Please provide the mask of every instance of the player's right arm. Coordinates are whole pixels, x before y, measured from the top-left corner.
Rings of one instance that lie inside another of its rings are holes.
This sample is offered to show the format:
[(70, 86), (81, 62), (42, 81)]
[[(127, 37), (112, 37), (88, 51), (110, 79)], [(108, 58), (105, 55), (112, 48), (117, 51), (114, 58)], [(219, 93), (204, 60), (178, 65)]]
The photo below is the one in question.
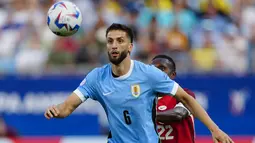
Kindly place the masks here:
[(47, 108), (47, 110), (46, 110), (44, 115), (47, 119), (56, 118), (64, 118), (70, 115), (82, 102), (82, 100), (77, 96), (79, 95), (75, 95), (77, 94), (73, 92), (64, 102), (57, 105), (53, 105)]
[[(187, 117), (191, 114), (189, 110), (180, 102), (173, 108), (174, 109), (163, 111), (157, 112), (156, 117), (157, 117), (157, 121), (164, 123), (180, 122), (181, 121)], [(191, 91), (187, 89), (184, 89), (188, 94), (194, 98), (195, 98), (195, 94)]]
[(180, 86), (174, 81), (169, 78), (166, 74), (161, 71), (156, 69), (152, 66), (150, 69), (151, 72), (149, 73), (150, 79), (151, 84), (154, 91), (163, 94), (169, 94), (173, 96), (187, 107), (191, 113), (207, 126), (207, 128), (211, 131), (214, 142), (215, 143), (220, 143), (218, 142), (227, 143), (234, 143), (230, 137), (225, 133), (221, 130), (219, 128), (213, 121), (209, 116), (207, 113), (196, 100), (183, 90), (181, 86)]
[(183, 107), (175, 107), (175, 108), (170, 110), (159, 112), (156, 113), (156, 120), (160, 122), (165, 123), (179, 122), (181, 121), (187, 117), (188, 117), (189, 113), (187, 109)]
[(97, 70), (95, 69), (88, 73), (84, 80), (80, 83), (79, 87), (67, 98), (64, 102), (57, 105), (53, 105), (47, 108), (44, 115), (47, 119), (56, 118), (64, 118), (70, 115), (82, 102), (86, 101), (86, 99), (90, 98), (96, 100), (96, 93), (97, 95), (96, 88), (97, 74)]

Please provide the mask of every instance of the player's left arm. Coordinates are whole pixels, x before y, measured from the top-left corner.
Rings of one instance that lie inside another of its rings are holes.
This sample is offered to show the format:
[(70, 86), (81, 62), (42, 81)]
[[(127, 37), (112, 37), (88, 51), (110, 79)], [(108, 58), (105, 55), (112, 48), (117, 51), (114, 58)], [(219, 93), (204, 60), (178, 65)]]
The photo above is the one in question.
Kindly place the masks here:
[(176, 93), (174, 97), (179, 101), (184, 104), (184, 106), (188, 108), (191, 113), (201, 121), (208, 127), (210, 131), (213, 131), (218, 129), (218, 127), (211, 119), (206, 112), (201, 106), (198, 102), (182, 89), (183, 88), (179, 86)]
[(203, 123), (204, 123), (211, 132), (215, 143), (216, 143), (219, 141), (220, 141), (224, 143), (233, 143), (233, 142), (229, 136), (219, 129), (219, 128), (212, 120), (207, 113), (197, 101), (182, 89), (182, 87), (178, 86), (178, 88), (176, 92), (174, 97), (182, 103), (189, 109), (189, 111)]
[(191, 113), (207, 126), (207, 128), (211, 131), (214, 142), (216, 143), (220, 142), (225, 143), (234, 143), (230, 137), (221, 130), (219, 128), (212, 120), (207, 113), (198, 102), (181, 88), (177, 83), (172, 80), (164, 73), (160, 70), (158, 69), (154, 66), (149, 66), (148, 69), (147, 74), (148, 72), (149, 81), (151, 84), (153, 91), (158, 93), (167, 94), (173, 95), (173, 96), (187, 107)]

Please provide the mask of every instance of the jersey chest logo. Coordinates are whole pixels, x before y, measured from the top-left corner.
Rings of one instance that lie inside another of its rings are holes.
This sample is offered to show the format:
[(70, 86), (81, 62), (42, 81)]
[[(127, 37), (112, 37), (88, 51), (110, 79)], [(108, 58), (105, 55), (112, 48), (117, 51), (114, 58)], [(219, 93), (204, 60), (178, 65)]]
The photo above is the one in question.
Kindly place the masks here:
[(140, 96), (140, 86), (138, 85), (132, 85), (131, 88), (131, 92), (133, 96), (137, 98), (138, 97)]
[(167, 109), (167, 106), (163, 105), (162, 105), (158, 107), (158, 110), (162, 111)]

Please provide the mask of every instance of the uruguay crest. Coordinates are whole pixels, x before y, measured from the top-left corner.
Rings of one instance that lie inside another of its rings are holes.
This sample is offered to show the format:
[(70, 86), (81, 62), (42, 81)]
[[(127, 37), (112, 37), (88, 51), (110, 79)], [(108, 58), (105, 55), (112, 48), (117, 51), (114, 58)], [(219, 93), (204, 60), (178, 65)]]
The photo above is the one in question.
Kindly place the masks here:
[(140, 95), (140, 86), (138, 85), (132, 85), (131, 88), (132, 95), (135, 97), (139, 97)]

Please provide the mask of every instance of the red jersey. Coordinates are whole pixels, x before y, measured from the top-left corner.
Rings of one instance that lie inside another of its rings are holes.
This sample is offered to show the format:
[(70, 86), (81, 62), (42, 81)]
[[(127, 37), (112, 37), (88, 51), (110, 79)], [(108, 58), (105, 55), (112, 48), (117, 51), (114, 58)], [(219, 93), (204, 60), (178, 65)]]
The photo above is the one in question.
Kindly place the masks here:
[[(194, 136), (195, 138), (194, 123), (193, 116), (189, 113), (190, 115), (186, 118), (180, 122), (170, 123), (172, 124), (166, 124), (158, 122), (157, 123), (157, 129), (160, 139), (162, 143), (194, 143), (195, 141)], [(168, 96), (164, 96), (158, 100), (157, 108), (157, 112), (160, 112), (172, 109), (177, 106), (181, 106), (185, 108), (183, 104), (178, 102), (174, 97)], [(194, 93), (187, 89), (184, 89), (187, 93), (195, 98), (195, 97)]]

